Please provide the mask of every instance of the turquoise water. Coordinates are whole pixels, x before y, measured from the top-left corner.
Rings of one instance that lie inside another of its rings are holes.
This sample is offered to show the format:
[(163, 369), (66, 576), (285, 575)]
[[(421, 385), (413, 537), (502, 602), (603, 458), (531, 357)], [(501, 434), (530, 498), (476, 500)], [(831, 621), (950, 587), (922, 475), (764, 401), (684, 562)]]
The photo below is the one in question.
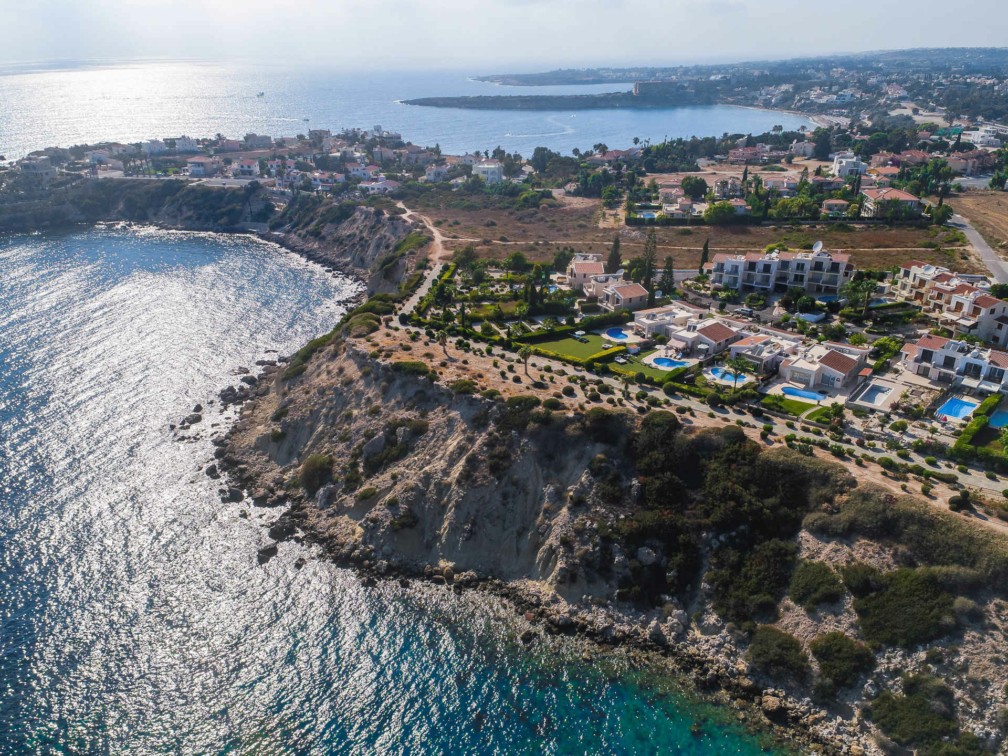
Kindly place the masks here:
[(1003, 409), (999, 409), (990, 415), (989, 420), (989, 425), (996, 428), (1000, 428), (1008, 425), (1008, 410)]
[(972, 403), (959, 398), (950, 398), (937, 410), (936, 414), (961, 419), (968, 417), (978, 405), (977, 403)]
[(616, 327), (606, 330), (605, 335), (607, 338), (615, 340), (625, 340), (628, 338), (626, 333), (625, 333), (624, 329)]
[(670, 370), (685, 366), (689, 364), (688, 362), (661, 357), (653, 359), (653, 362), (656, 366)]
[(723, 367), (715, 367), (708, 370), (709, 374), (719, 380), (731, 383), (734, 385), (741, 385), (754, 379), (750, 376), (742, 374), (737, 376), (737, 381), (734, 373)]
[(375, 71), (362, 62), (358, 69), (230, 63), (141, 61), (127, 64), (8, 70), (0, 70), (0, 154), (11, 160), (41, 147), (111, 140), (135, 142), (153, 137), (210, 137), (219, 132), (237, 138), (250, 131), (275, 136), (293, 136), (313, 128), (374, 127), (397, 130), (418, 145), (438, 145), (450, 155), (502, 147), (529, 157), (539, 145), (567, 154), (603, 141), (612, 149), (632, 147), (634, 137), (658, 143), (664, 138), (769, 132), (777, 123), (795, 131), (801, 124), (814, 129), (812, 121), (788, 113), (724, 106), (634, 110), (629, 108), (581, 111), (485, 111), (405, 106), (400, 100), (431, 96), (586, 93), (629, 90), (632, 85), (510, 87), (470, 81), (473, 72)]
[[(320, 560), (305, 545), (283, 543), (276, 557), (261, 567), (255, 558), (278, 511), (219, 501), (215, 484), (201, 473), (213, 450), (206, 438), (179, 444), (167, 427), (200, 403), (205, 404), (205, 426), (229, 422), (209, 404), (220, 388), (237, 381), (236, 369), (279, 351), (286, 354), (334, 325), (356, 286), (271, 245), (250, 239), (144, 230), (95, 230), (68, 235), (0, 237), (0, 607), (0, 753), (7, 754), (467, 754), (759, 754), (761, 745), (731, 722), (732, 713), (696, 704), (678, 695), (669, 680), (633, 671), (619, 661), (582, 663), (580, 651), (565, 644), (523, 652), (499, 603), (428, 588), (400, 589), (395, 583), (364, 590), (352, 573)], [(703, 738), (689, 734), (696, 719), (705, 720)]]
[(826, 394), (822, 394), (809, 390), (799, 389), (789, 386), (782, 387), (782, 393), (791, 396), (798, 397), (815, 401), (820, 401), (826, 398)]

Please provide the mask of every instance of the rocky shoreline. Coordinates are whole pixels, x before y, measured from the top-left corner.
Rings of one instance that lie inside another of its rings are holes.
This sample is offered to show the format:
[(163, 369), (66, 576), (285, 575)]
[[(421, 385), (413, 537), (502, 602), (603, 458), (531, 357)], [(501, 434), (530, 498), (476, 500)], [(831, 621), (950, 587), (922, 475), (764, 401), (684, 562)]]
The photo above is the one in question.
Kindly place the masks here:
[[(502, 602), (525, 628), (519, 639), (528, 647), (544, 636), (567, 636), (585, 644), (586, 658), (619, 649), (636, 665), (656, 667), (679, 678), (686, 688), (715, 703), (736, 709), (736, 719), (754, 732), (768, 734), (789, 746), (826, 754), (864, 754), (860, 734), (841, 720), (831, 721), (824, 709), (754, 672), (737, 642), (742, 636), (712, 615), (693, 626), (681, 607), (663, 617), (661, 611), (627, 613), (606, 602), (570, 603), (538, 581), (524, 579), (510, 580), (442, 564), (398, 558), (388, 545), (379, 548), (359, 541), (346, 541), (313, 526), (314, 501), (297, 492), (277, 490), (276, 481), (260, 475), (237, 436), (251, 427), (248, 419), (256, 405), (280, 388), (279, 373), (287, 359), (281, 357), (276, 364), (264, 364), (259, 375), (242, 376), (241, 385), (224, 389), (219, 396), (221, 406), (241, 406), (240, 416), (225, 434), (212, 439), (216, 451), (205, 471), (209, 477), (222, 480), (221, 499), (233, 503), (248, 499), (256, 507), (288, 507), (267, 531), (270, 542), (259, 551), (257, 559), (263, 565), (277, 554), (279, 543), (290, 540), (315, 547), (332, 564), (355, 571), (364, 586), (375, 586), (379, 581), (396, 582), (405, 589), (415, 580), (458, 594), (468, 591), (480, 592)], [(451, 393), (444, 389), (443, 401), (452, 401)], [(358, 351), (356, 358), (367, 361), (367, 355)]]

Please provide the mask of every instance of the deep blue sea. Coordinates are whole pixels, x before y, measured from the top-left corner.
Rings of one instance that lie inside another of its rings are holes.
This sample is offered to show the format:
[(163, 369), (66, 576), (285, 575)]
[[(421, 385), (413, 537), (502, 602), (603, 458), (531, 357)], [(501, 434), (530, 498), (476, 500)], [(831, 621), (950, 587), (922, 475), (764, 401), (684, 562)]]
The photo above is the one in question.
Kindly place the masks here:
[(778, 123), (788, 129), (814, 125), (808, 119), (789, 114), (725, 106), (673, 108), (662, 110), (617, 109), (590, 111), (480, 111), (406, 106), (400, 100), (429, 96), (584, 93), (628, 90), (631, 85), (510, 87), (472, 81), (469, 75), (495, 72), (396, 72), (352, 71), (335, 68), (262, 66), (234, 63), (135, 62), (112, 65), (80, 65), (70, 68), (23, 67), (0, 69), (0, 154), (12, 160), (39, 148), (114, 140), (131, 143), (146, 139), (181, 136), (206, 137), (219, 133), (238, 138), (250, 131), (278, 136), (293, 136), (310, 128), (381, 127), (401, 132), (406, 139), (427, 147), (438, 143), (449, 155), (502, 147), (529, 157), (539, 144), (569, 155), (574, 146), (584, 150), (601, 141), (612, 149), (631, 147), (634, 137), (659, 141), (665, 137), (718, 136), (724, 133), (765, 133)]
[[(584, 662), (569, 640), (523, 652), (503, 608), (490, 600), (420, 586), (403, 591), (395, 583), (364, 590), (352, 573), (316, 559), (308, 548), (289, 542), (263, 567), (256, 556), (277, 511), (221, 502), (201, 469), (212, 456), (208, 437), (187, 444), (174, 440), (168, 425), (236, 380), (235, 370), (278, 351), (285, 354), (332, 327), (359, 286), (267, 243), (248, 238), (140, 229), (99, 228), (62, 235), (0, 237), (0, 754), (495, 754), (758, 754), (761, 745), (733, 724), (731, 714), (683, 698), (669, 679), (631, 670), (619, 660)], [(210, 407), (204, 421), (208, 431), (227, 421)], [(689, 733), (695, 720), (705, 722), (702, 738)]]

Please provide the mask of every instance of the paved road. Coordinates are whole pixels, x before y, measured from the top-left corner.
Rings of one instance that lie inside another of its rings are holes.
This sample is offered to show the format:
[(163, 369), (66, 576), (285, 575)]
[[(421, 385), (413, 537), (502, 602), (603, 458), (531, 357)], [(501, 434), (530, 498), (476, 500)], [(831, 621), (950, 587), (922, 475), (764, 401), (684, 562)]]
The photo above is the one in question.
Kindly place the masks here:
[(1003, 262), (997, 254), (965, 218), (957, 214), (952, 216), (950, 224), (955, 227), (961, 229), (971, 244), (978, 252), (982, 260), (998, 283), (1008, 283), (1008, 270)]

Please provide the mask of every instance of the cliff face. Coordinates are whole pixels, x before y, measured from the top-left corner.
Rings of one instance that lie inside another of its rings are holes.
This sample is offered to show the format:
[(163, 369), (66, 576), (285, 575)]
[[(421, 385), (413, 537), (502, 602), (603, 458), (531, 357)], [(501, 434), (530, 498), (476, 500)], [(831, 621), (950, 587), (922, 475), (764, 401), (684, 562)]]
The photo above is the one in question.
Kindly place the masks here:
[(398, 246), (417, 227), (394, 213), (399, 210), (386, 201), (386, 210), (304, 193), (285, 207), (276, 207), (267, 191), (254, 183), (242, 188), (209, 187), (171, 179), (155, 180), (84, 180), (71, 187), (54, 192), (48, 201), (0, 206), (0, 232), (36, 231), (84, 223), (123, 221), (154, 224), (179, 230), (225, 232), (262, 228), (267, 221), (275, 231), (264, 236), (312, 260), (367, 281), (369, 294), (394, 292), (415, 268), (423, 245), (417, 238), (407, 251)]

